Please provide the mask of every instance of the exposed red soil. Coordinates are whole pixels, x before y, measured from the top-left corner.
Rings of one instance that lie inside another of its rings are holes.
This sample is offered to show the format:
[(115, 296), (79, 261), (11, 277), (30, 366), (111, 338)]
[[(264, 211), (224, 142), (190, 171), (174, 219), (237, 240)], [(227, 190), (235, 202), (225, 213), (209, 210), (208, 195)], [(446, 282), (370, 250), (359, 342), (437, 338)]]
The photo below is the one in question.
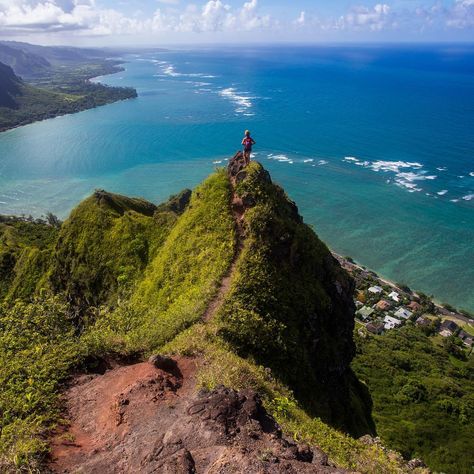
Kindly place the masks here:
[[(75, 378), (65, 394), (66, 416), (71, 425), (64, 431), (56, 434), (52, 442), (52, 461), (49, 467), (56, 472), (76, 472), (75, 468), (94, 459), (98, 460), (115, 452), (117, 447), (138, 433), (144, 433), (151, 430), (157, 416), (172, 413), (174, 405), (183, 396), (187, 397), (194, 388), (195, 384), (194, 376), (197, 362), (186, 358), (177, 360), (179, 370), (172, 374), (163, 371), (146, 362), (115, 368), (102, 375), (82, 375)], [(124, 457), (120, 460), (114, 456), (118, 464), (116, 472), (128, 472), (119, 470), (120, 463), (126, 462)], [(93, 469), (93, 462), (90, 469), (82, 472), (101, 472)]]

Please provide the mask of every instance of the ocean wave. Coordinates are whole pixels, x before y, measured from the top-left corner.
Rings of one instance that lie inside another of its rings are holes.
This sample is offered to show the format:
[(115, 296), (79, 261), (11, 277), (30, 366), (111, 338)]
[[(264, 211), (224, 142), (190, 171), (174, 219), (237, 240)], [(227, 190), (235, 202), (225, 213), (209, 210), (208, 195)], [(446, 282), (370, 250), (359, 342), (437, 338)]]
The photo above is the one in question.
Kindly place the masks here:
[(273, 155), (272, 158), (278, 161), (282, 162), (286, 162), (291, 161), (287, 156), (282, 154), (277, 154), (279, 155)]
[(462, 197), (462, 199), (466, 201), (469, 201), (474, 200), (474, 194), (469, 194)]
[(474, 177), (474, 172), (470, 172), (469, 175), (469, 176)]
[(215, 164), (221, 164), (223, 160), (216, 160), (211, 163)]
[(399, 173), (401, 169), (411, 168), (415, 169), (419, 169), (424, 166), (420, 163), (416, 162), (394, 161), (389, 161), (379, 160), (373, 162), (369, 165), (371, 169), (377, 172), (382, 171), (387, 172), (391, 171), (392, 172)]
[(162, 62), (157, 62), (161, 69), (162, 75), (176, 78), (180, 77), (193, 78), (197, 78), (210, 79), (218, 77), (210, 74), (202, 73), (184, 73), (176, 71), (175, 66), (165, 61), (160, 61)]
[(318, 166), (319, 164), (320, 166), (328, 164), (328, 161), (324, 160), (319, 160), (318, 162)]
[(306, 159), (302, 161), (305, 163), (309, 163), (314, 161), (314, 159)]
[(444, 189), (445, 190), (438, 191), (437, 194), (441, 196), (442, 196), (448, 193), (448, 190)]
[(437, 167), (436, 169), (439, 171), (445, 171), (448, 169), (445, 167)]
[(238, 92), (236, 88), (230, 87), (231, 88), (226, 88), (219, 91), (218, 92), (219, 95), (224, 98), (236, 105), (235, 112), (240, 114), (247, 115), (251, 114), (250, 110), (253, 106), (253, 100), (257, 99), (257, 97), (253, 97), (244, 92)]
[(277, 162), (292, 164), (294, 163), (294, 160), (287, 157), (286, 155), (282, 154), (278, 154), (276, 155), (272, 154), (268, 154), (267, 157), (267, 159), (274, 160), (279, 161)]

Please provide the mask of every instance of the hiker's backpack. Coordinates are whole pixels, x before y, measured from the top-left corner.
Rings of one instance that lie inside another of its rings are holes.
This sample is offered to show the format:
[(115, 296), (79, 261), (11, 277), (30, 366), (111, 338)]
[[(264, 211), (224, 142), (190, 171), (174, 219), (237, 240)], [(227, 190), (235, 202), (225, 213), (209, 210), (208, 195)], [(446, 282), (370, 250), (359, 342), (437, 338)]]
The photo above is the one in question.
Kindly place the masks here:
[(244, 148), (246, 151), (251, 150), (252, 146), (252, 139), (250, 137), (246, 137), (244, 140)]

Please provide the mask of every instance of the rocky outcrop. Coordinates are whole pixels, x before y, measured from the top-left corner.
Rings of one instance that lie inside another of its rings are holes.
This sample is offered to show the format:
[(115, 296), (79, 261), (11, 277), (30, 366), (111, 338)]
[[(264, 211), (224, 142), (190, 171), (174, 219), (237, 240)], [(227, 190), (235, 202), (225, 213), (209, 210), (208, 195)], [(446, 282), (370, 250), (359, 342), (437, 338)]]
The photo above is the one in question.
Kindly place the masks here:
[(79, 377), (65, 394), (71, 424), (66, 432), (57, 434), (53, 444), (52, 462), (49, 467), (54, 472), (82, 472), (102, 474), (139, 472), (144, 473), (192, 474), (197, 473), (217, 474), (238, 473), (342, 473), (346, 471), (331, 466), (326, 455), (318, 449), (296, 443), (284, 437), (277, 423), (266, 411), (259, 396), (252, 390), (234, 391), (221, 386), (212, 391), (196, 392), (194, 379), (195, 361), (191, 359), (174, 360), (175, 367), (169, 372), (156, 368), (157, 364), (170, 366), (170, 359), (155, 355), (150, 362), (115, 368), (102, 375), (90, 375)]

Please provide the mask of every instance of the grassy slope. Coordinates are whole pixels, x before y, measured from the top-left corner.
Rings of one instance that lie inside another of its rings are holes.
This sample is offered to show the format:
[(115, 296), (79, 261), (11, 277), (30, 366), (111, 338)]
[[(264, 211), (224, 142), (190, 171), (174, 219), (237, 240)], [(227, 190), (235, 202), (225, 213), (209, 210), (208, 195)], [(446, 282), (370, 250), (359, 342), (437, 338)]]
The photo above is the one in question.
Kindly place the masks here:
[(235, 240), (234, 222), (229, 209), (230, 189), (225, 172), (219, 172), (209, 178), (193, 192), (190, 204), (169, 235), (161, 250), (151, 262), (133, 293), (130, 302), (123, 305), (115, 312), (104, 314), (95, 327), (90, 336), (100, 339), (105, 346), (104, 350), (118, 344), (127, 351), (149, 352), (159, 347), (187, 327), (201, 318), (210, 300), (217, 290), (219, 283), (229, 266), (234, 252)]
[(177, 219), (174, 213), (166, 211), (155, 213), (156, 206), (141, 199), (134, 199), (101, 191), (98, 191), (75, 208), (62, 226), (59, 236), (53, 264), (51, 270), (51, 281), (56, 292), (64, 292), (68, 299), (81, 309), (91, 305), (95, 306), (108, 302), (117, 296), (118, 289), (125, 287), (136, 279), (162, 244)]
[(380, 435), (384, 442), (410, 457), (418, 456), (425, 460), (433, 470), (454, 474), (471, 473), (474, 462), (473, 440), (474, 436), (474, 373), (473, 358), (465, 362), (450, 357), (444, 348), (435, 344), (434, 340), (424, 335), (420, 329), (408, 327), (395, 331), (391, 331), (383, 336), (358, 341), (358, 354), (353, 365), (358, 376), (369, 385), (374, 402), (374, 415)]
[(19, 219), (12, 219), (4, 218), (0, 223), (0, 301), (5, 298), (11, 300), (15, 298), (27, 298), (33, 294), (42, 276), (49, 264), (54, 244), (57, 237), (58, 229), (42, 222), (29, 222)]

